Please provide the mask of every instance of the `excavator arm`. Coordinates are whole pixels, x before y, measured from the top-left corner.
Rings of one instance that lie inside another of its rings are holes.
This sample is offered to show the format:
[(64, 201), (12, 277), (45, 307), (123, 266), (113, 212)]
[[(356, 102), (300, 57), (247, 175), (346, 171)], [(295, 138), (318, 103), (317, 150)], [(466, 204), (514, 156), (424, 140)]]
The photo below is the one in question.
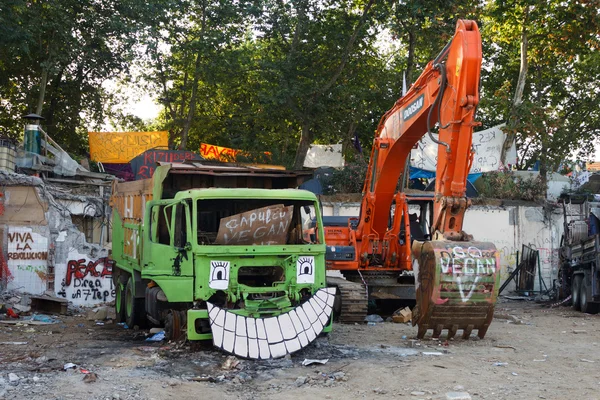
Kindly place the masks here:
[[(376, 131), (358, 218), (351, 219), (346, 227), (326, 229), (326, 242), (332, 248), (353, 249), (354, 253), (328, 261), (328, 268), (339, 269), (348, 277), (355, 270), (367, 287), (370, 281), (362, 276), (368, 273), (380, 281), (383, 273), (400, 273), (414, 269), (417, 305), (413, 313), (413, 324), (419, 324), (419, 338), (432, 328), (434, 337), (439, 336), (442, 329), (448, 329), (448, 337), (453, 337), (458, 329), (463, 329), (463, 337), (467, 338), (475, 328), (482, 339), (491, 323), (498, 288), (499, 272), (499, 256), (493, 243), (475, 242), (462, 230), (464, 217), (469, 201), (466, 196), (467, 177), (473, 160), (472, 136), (478, 102), (482, 55), (480, 31), (474, 21), (459, 20), (453, 38), (437, 57), (429, 63), (408, 91), (382, 118)], [(432, 226), (433, 240), (423, 241), (411, 240), (409, 211), (406, 196), (398, 186), (400, 178), (408, 167), (411, 150), (424, 135), (429, 135), (438, 146), (438, 152)], [(437, 140), (431, 133), (437, 123), (439, 134)]]
[(449, 238), (460, 239), (464, 213), (467, 206), (466, 183), (473, 157), (472, 140), (475, 112), (479, 99), (479, 86), (482, 55), (480, 35), (475, 21), (459, 20), (454, 37), (437, 57), (429, 63), (410, 89), (382, 118), (377, 129), (364, 188), (364, 195), (357, 235), (361, 237), (372, 235), (382, 237), (388, 229), (389, 211), (396, 193), (399, 179), (404, 172), (413, 147), (425, 134), (430, 134), (435, 124), (439, 123), (439, 139), (433, 139), (439, 146), (436, 174), (436, 191), (433, 227)]

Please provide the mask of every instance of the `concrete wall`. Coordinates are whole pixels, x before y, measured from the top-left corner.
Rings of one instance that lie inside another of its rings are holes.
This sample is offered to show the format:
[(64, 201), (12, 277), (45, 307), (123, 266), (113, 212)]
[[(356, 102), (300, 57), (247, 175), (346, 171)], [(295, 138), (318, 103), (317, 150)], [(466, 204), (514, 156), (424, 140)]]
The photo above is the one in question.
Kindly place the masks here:
[[(540, 263), (543, 282), (550, 289), (558, 271), (560, 241), (563, 229), (562, 220), (562, 212), (558, 209), (545, 209), (541, 206), (531, 205), (509, 205), (507, 206), (473, 206), (468, 209), (465, 217), (464, 230), (473, 235), (475, 241), (484, 241), (494, 243), (499, 252), (502, 266), (500, 281), (504, 282), (517, 265), (517, 252), (521, 253), (522, 245), (526, 245), (540, 251)], [(357, 216), (360, 209), (360, 203), (323, 202), (323, 211), (325, 216)], [(502, 294), (506, 294), (516, 286), (512, 282)], [(535, 281), (535, 290), (539, 290), (540, 283), (537, 275)]]
[[(115, 295), (111, 280), (112, 264), (107, 260), (109, 246), (106, 242), (109, 237), (105, 216), (109, 212), (108, 207), (104, 207), (102, 196), (66, 195), (62, 192), (52, 193), (39, 178), (19, 178), (24, 182), (10, 186), (3, 186), (5, 211), (0, 217), (0, 249), (3, 253), (5, 264), (0, 271), (0, 288), (23, 293), (36, 294), (48, 293), (68, 300), (77, 305), (92, 305), (113, 300)], [(72, 216), (85, 215), (93, 219), (94, 240), (98, 239), (97, 243), (87, 243), (85, 236), (73, 223)], [(99, 188), (91, 187), (92, 192)], [(104, 242), (100, 245), (100, 236)]]

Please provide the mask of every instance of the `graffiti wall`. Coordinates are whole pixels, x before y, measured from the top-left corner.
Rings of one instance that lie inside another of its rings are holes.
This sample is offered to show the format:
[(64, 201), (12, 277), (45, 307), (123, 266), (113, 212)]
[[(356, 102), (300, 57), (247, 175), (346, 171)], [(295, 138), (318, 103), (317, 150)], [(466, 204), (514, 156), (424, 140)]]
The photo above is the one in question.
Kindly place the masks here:
[(68, 261), (64, 264), (56, 265), (56, 296), (64, 298), (76, 305), (90, 305), (112, 301), (115, 297), (115, 292), (112, 277), (112, 268), (113, 262), (106, 257), (92, 258), (88, 255), (82, 254), (77, 251), (73, 251), (69, 253)]
[(7, 281), (7, 289), (33, 294), (41, 294), (46, 290), (47, 278), (48, 242), (47, 237), (34, 232), (32, 228), (24, 227), (9, 226), (7, 236), (7, 266), (9, 279)]

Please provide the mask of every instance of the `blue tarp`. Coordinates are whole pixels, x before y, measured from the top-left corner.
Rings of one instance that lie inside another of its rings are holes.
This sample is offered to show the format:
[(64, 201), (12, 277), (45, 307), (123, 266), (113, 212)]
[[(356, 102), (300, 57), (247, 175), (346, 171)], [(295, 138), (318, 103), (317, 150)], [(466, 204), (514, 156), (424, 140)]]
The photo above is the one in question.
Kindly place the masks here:
[[(416, 179), (423, 178), (428, 179), (435, 178), (435, 172), (433, 171), (428, 171), (421, 169), (413, 167), (410, 167), (410, 179)], [(481, 173), (472, 173), (474, 174), (469, 174), (467, 178), (469, 182), (473, 183), (483, 174)]]

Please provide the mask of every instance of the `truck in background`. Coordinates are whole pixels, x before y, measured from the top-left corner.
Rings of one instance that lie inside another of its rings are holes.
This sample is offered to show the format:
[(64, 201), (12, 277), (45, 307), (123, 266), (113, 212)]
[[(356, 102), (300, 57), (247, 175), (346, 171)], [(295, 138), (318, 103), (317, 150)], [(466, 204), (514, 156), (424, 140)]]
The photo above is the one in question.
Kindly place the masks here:
[[(325, 273), (325, 243), (319, 203), (314, 193), (290, 188), (298, 186), (302, 174), (288, 171), (229, 166), (210, 166), (192, 163), (160, 165), (151, 179), (114, 184), (111, 202), (113, 209), (113, 278), (116, 290), (115, 306), (117, 318), (130, 326), (147, 324), (164, 327), (167, 339), (179, 339), (184, 333), (190, 341), (212, 339), (215, 347), (244, 358), (263, 359), (280, 357), (305, 347), (322, 333), (330, 331), (335, 288), (327, 288)], [(305, 232), (303, 220), (316, 218), (316, 229)]]
[(559, 277), (559, 298), (565, 299), (571, 296), (571, 303), (573, 308), (589, 314), (597, 314), (600, 308), (600, 202), (588, 200), (588, 195), (566, 195), (561, 198), (564, 216), (564, 230), (561, 240)]

